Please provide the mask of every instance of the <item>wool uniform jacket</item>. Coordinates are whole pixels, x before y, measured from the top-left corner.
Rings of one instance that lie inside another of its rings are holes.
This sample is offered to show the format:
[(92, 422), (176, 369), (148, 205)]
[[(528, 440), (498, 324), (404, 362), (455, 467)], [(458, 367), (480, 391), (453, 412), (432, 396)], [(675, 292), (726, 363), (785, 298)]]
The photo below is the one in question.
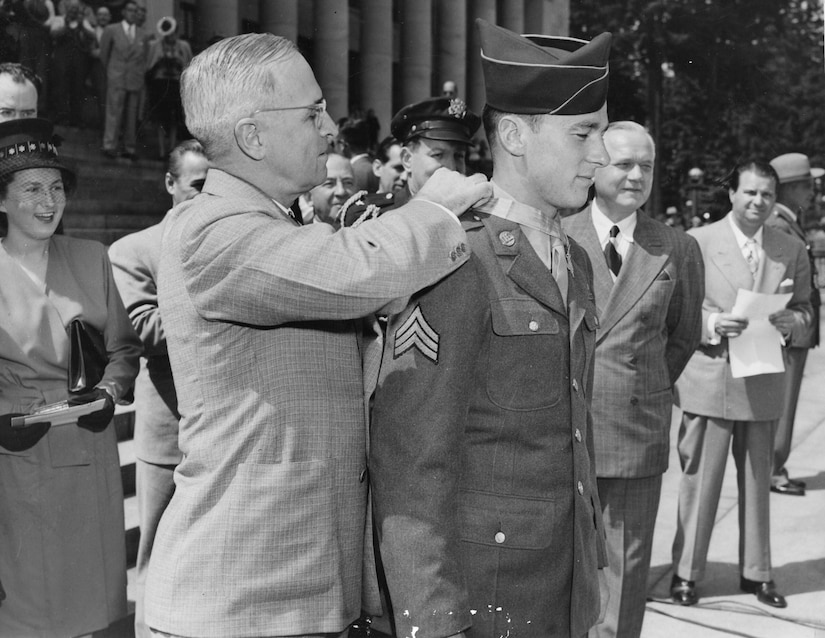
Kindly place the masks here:
[(597, 338), (593, 412), (598, 477), (639, 478), (660, 474), (667, 470), (674, 384), (699, 342), (701, 334), (701, 306), (704, 293), (704, 269), (700, 250), (694, 239), (651, 218), (638, 210), (634, 239), (615, 283), (609, 270), (588, 208), (580, 213), (563, 219), (563, 227), (587, 252), (593, 265), (595, 299), (600, 319)]
[(811, 251), (811, 247), (804, 231), (788, 207), (777, 202), (772, 213), (767, 220), (766, 224), (800, 240), (805, 244), (812, 276), (811, 287), (811, 303), (813, 313), (808, 332), (801, 338), (796, 340), (792, 347), (799, 348), (809, 348), (818, 346), (820, 338), (819, 331), (819, 321), (821, 301), (821, 295), (818, 287), (815, 260)]
[(146, 52), (144, 44), (145, 32), (141, 27), (135, 26), (135, 34), (134, 41), (130, 42), (123, 28), (122, 21), (108, 26), (104, 29), (100, 42), (100, 58), (103, 65), (106, 70), (107, 84), (109, 88), (120, 88), (129, 91), (140, 91), (144, 84), (145, 63)]
[[(181, 412), (179, 443), (184, 456), (175, 473), (176, 491), (158, 527), (146, 587), (146, 618), (148, 626), (174, 635), (229, 638), (341, 632), (360, 615), (365, 534), (371, 524), (367, 516), (366, 427), (361, 353), (355, 320), (438, 280), (467, 260), (465, 234), (456, 220), (432, 204), (415, 200), (405, 209), (355, 229), (335, 230), (326, 224), (298, 226), (270, 198), (249, 183), (217, 169), (209, 169), (202, 194), (172, 209), (165, 221), (159, 277), (159, 301)], [(374, 573), (366, 573), (369, 592), (363, 603), (368, 610), (376, 605)], [(374, 556), (370, 544), (365, 558)]]
[(739, 288), (765, 293), (780, 293), (780, 283), (792, 279), (792, 297), (787, 307), (795, 312), (795, 324), (790, 336), (791, 343), (805, 334), (811, 320), (810, 289), (810, 270), (804, 244), (767, 225), (763, 226), (763, 254), (757, 272), (752, 276), (727, 217), (716, 223), (688, 231), (699, 243), (705, 263), (705, 295), (702, 311), (703, 318), (701, 343), (691, 358), (677, 384), (677, 404), (687, 413), (731, 420), (760, 421), (778, 419), (781, 413), (784, 388), (783, 373), (765, 374), (733, 379), (728, 358), (728, 338), (715, 345), (710, 344), (711, 336), (708, 330), (708, 318), (711, 313), (731, 312)]
[(109, 253), (117, 286), (127, 311), (144, 345), (144, 355), (141, 359), (141, 367), (135, 385), (135, 431), (134, 435), (136, 456), (145, 462), (164, 465), (176, 465), (181, 457), (178, 445), (178, 423), (180, 416), (177, 410), (177, 400), (157, 298), (157, 279), (163, 223), (161, 223), (123, 237), (110, 246)]
[(604, 564), (603, 529), (595, 479), (590, 409), (596, 324), (591, 265), (584, 251), (571, 241), (572, 273), (566, 307), (554, 279), (516, 223), (476, 212), (461, 217), (472, 249), (469, 263), (434, 286), (413, 297), (406, 310), (390, 318), (371, 431), (370, 464), (378, 538), (398, 635), (435, 638), (466, 630), (471, 638), (581, 636), (596, 622), (599, 611), (598, 568)]

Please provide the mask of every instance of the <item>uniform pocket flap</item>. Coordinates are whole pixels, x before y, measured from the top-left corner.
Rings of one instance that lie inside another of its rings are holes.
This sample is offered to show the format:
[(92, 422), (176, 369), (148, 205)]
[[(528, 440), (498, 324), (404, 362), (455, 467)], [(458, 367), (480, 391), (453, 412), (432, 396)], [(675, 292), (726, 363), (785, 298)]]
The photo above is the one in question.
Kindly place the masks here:
[(552, 542), (557, 541), (560, 523), (555, 500), (538, 499), (499, 495), (486, 492), (464, 491), (461, 494), (461, 506), (463, 519), (462, 540), (469, 542), (512, 549), (540, 549), (548, 547)]
[(559, 334), (559, 323), (550, 311), (531, 299), (521, 299), (511, 298), (496, 300), (491, 303), (492, 328), (495, 334), (502, 336), (515, 336), (539, 334)]

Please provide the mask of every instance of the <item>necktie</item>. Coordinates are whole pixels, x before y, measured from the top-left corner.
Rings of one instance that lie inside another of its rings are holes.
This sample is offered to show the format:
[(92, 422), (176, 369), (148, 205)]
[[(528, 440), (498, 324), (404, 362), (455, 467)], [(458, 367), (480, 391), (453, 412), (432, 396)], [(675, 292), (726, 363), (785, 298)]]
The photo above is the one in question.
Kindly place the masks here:
[(759, 265), (759, 257), (757, 247), (755, 240), (751, 238), (747, 240), (746, 245), (745, 257), (751, 273), (755, 274)]
[(552, 255), (551, 273), (556, 281), (563, 299), (567, 301), (568, 283), (568, 274), (566, 248), (565, 244), (558, 233), (554, 233), (550, 235)]
[(610, 230), (608, 241), (604, 249), (604, 253), (607, 265), (611, 272), (616, 276), (618, 276), (622, 263), (622, 259), (615, 246), (616, 237), (619, 233), (619, 229), (617, 225), (613, 225)]

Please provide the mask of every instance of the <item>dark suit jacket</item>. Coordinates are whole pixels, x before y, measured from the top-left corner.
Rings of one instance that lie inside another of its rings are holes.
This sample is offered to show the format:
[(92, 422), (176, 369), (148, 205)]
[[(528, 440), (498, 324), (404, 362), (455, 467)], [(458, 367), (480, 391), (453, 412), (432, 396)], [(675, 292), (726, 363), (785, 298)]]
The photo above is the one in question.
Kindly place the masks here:
[(107, 25), (103, 32), (100, 44), (100, 59), (107, 73), (107, 88), (125, 89), (129, 91), (139, 91), (143, 87), (146, 59), (146, 53), (144, 44), (145, 32), (142, 28), (135, 26), (135, 40), (130, 43), (123, 29), (122, 22)]
[(607, 267), (589, 207), (584, 212), (563, 219), (563, 228), (587, 250), (593, 265), (595, 296), (600, 319), (597, 341), (593, 412), (598, 477), (639, 478), (664, 473), (668, 464), (670, 427), (674, 384), (699, 342), (701, 331), (701, 305), (704, 293), (704, 270), (701, 253), (695, 240), (679, 230), (675, 230), (639, 211), (632, 245), (615, 284)]
[(516, 223), (476, 212), (461, 218), (473, 252), (467, 265), (412, 299), (406, 311), (390, 318), (371, 431), (370, 472), (373, 480), (375, 517), (381, 552), (399, 636), (448, 636), (472, 625), (468, 637), (491, 638), (511, 633), (520, 637), (581, 636), (596, 622), (600, 605), (597, 569), (605, 563), (603, 535), (593, 460), (593, 442), (589, 410), (597, 319), (592, 290), (592, 271), (585, 252), (571, 241), (572, 270), (566, 307), (552, 276)]
[(811, 319), (810, 292), (810, 271), (804, 244), (768, 226), (763, 226), (763, 250), (765, 254), (755, 276), (750, 273), (727, 217), (715, 223), (688, 231), (699, 243), (705, 261), (705, 296), (703, 304), (702, 342), (691, 358), (677, 384), (677, 403), (684, 411), (705, 416), (741, 421), (778, 419), (783, 411), (784, 373), (764, 374), (741, 378), (732, 378), (728, 355), (728, 339), (723, 338), (719, 344), (712, 345), (707, 327), (709, 315), (715, 312), (731, 312), (739, 288), (765, 293), (778, 293), (781, 282), (792, 279), (792, 297), (787, 307), (795, 312), (796, 322), (791, 334), (792, 343), (806, 332)]

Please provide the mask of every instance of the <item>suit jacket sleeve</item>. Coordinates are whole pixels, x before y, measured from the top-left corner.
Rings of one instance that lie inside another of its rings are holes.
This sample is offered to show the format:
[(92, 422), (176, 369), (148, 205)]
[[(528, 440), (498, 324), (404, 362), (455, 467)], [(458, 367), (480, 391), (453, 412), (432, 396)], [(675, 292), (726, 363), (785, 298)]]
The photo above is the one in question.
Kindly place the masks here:
[(669, 307), (666, 321), (668, 334), (665, 356), (671, 384), (675, 383), (698, 345), (704, 332), (702, 307), (704, 296), (704, 267), (701, 251), (695, 239), (686, 235), (678, 271), (678, 280)]
[[(441, 638), (465, 630), (471, 623), (468, 597), (461, 565), (459, 480), (462, 473), (464, 432), (467, 427), (473, 370), (479, 368), (475, 360), (479, 351), (486, 313), (480, 308), (483, 293), (474, 274), (477, 262), (472, 262), (414, 298), (404, 312), (390, 318), (381, 376), (376, 394), (371, 435), (370, 466), (378, 540), (399, 636), (415, 635), (419, 638)], [(404, 345), (410, 338), (410, 331), (403, 329), (414, 312), (421, 312), (419, 320), (438, 335), (436, 362), (422, 355), (415, 347), (405, 350)]]
[(144, 346), (146, 356), (165, 354), (167, 350), (166, 341), (159, 314), (156, 278), (156, 260), (153, 254), (157, 248), (145, 240), (146, 230), (125, 237), (113, 243), (109, 250), (115, 281), (130, 319)]
[(111, 28), (107, 26), (103, 31), (101, 35), (100, 46), (100, 57), (104, 70), (108, 67), (114, 42), (113, 37), (113, 32)]
[(790, 333), (787, 345), (793, 345), (795, 341), (799, 341), (805, 338), (813, 317), (813, 310), (810, 302), (811, 284), (811, 273), (809, 260), (803, 243), (794, 238), (793, 244), (796, 249), (793, 265), (793, 296), (786, 307), (794, 312), (794, 325)]
[[(407, 207), (391, 212), (368, 224), (336, 231), (327, 224), (296, 226), (288, 219), (279, 219), (264, 211), (240, 210), (233, 214), (221, 214), (205, 223), (199, 215), (182, 215), (179, 223), (194, 225), (181, 234), (184, 244), (179, 247), (187, 289), (198, 312), (207, 320), (238, 322), (261, 326), (272, 326), (295, 321), (349, 319), (367, 316), (397, 298), (408, 296), (443, 277), (467, 260), (466, 234), (453, 217), (428, 202), (411, 202)], [(197, 206), (199, 197), (190, 201)]]

